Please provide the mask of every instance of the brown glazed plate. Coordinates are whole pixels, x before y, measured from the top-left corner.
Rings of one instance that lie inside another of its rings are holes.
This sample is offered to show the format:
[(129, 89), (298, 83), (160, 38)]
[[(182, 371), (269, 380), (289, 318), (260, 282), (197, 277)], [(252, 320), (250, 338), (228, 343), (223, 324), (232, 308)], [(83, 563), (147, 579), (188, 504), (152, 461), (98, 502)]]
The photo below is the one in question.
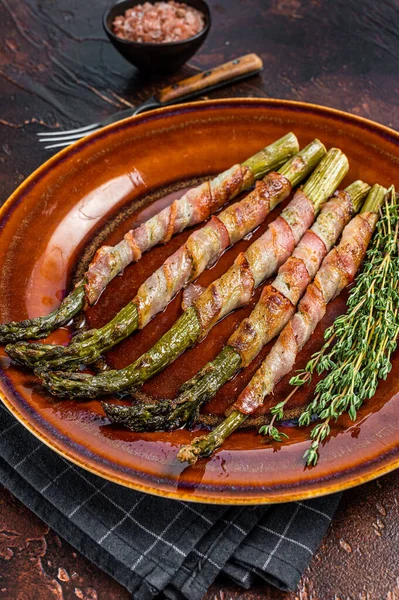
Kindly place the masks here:
[[(101, 243), (116, 243), (129, 227), (161, 208), (184, 189), (243, 160), (290, 130), (297, 135), (302, 146), (318, 136), (327, 147), (339, 146), (349, 157), (350, 171), (343, 185), (359, 178), (371, 183), (398, 184), (399, 134), (373, 122), (325, 107), (279, 100), (237, 99), (193, 103), (159, 110), (114, 124), (57, 154), (30, 176), (2, 207), (0, 214), (1, 241), (0, 258), (0, 321), (38, 316), (55, 308)], [(289, 441), (281, 446), (268, 443), (254, 428), (236, 432), (214, 456), (188, 468), (175, 459), (180, 446), (196, 436), (199, 431), (143, 434), (108, 425), (98, 401), (58, 401), (45, 393), (31, 373), (13, 365), (0, 348), (0, 390), (3, 401), (16, 418), (47, 445), (76, 464), (114, 482), (146, 492), (197, 502), (251, 504), (288, 501), (318, 496), (360, 484), (399, 466), (399, 352), (394, 356), (392, 372), (371, 400), (361, 409), (356, 423), (341, 418), (323, 448), (317, 468), (305, 468), (302, 456), (308, 445), (309, 430), (291, 427)], [(172, 238), (168, 244), (151, 250), (111, 283), (96, 304), (85, 313), (88, 326), (102, 326), (132, 298), (137, 288), (189, 235), (188, 230)], [(156, 397), (173, 397), (180, 385), (219, 352), (235, 325), (250, 312), (258, 295), (249, 306), (226, 317), (202, 343), (182, 355), (174, 364), (145, 385), (144, 391)], [(105, 357), (110, 365), (119, 368), (130, 363), (166, 331), (180, 312), (180, 295), (142, 331), (127, 339)], [(203, 420), (209, 423), (216, 421), (239, 393), (264, 358), (269, 345), (252, 365), (223, 387), (215, 398), (203, 408)], [(345, 293), (330, 305), (327, 315), (300, 356), (296, 366), (301, 367), (321, 345), (323, 331), (345, 308)], [(217, 265), (200, 276), (199, 283), (208, 284), (232, 263), (235, 256), (265, 230), (266, 223), (248, 240), (244, 240), (225, 253)], [(279, 383), (274, 395), (257, 416), (260, 423), (269, 406), (287, 395), (289, 376)], [(293, 399), (290, 415), (295, 416), (313, 392), (308, 387)], [(49, 336), (51, 341), (67, 341), (72, 329), (65, 328)]]

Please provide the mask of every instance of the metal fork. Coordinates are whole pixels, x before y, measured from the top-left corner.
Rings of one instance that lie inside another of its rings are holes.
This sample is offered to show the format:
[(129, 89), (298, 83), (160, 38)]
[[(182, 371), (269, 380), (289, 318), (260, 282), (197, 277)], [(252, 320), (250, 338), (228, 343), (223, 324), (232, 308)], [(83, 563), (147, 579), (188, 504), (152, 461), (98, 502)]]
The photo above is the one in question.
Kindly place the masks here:
[(162, 89), (153, 96), (138, 106), (120, 111), (98, 122), (82, 127), (63, 131), (38, 133), (39, 142), (51, 144), (45, 146), (46, 149), (59, 148), (67, 146), (84, 137), (97, 131), (110, 124), (145, 111), (166, 106), (191, 99), (205, 92), (211, 91), (229, 83), (238, 81), (260, 72), (263, 67), (262, 59), (255, 54), (249, 54), (220, 65), (213, 69), (202, 72)]

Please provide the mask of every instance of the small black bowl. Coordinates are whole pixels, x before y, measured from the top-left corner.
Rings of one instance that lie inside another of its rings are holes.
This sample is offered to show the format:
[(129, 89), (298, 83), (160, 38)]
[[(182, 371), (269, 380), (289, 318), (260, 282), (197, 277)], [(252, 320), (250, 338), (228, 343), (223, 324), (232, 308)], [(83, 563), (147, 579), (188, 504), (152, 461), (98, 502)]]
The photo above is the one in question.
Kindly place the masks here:
[(138, 68), (152, 73), (165, 74), (176, 70), (189, 60), (205, 41), (211, 26), (211, 18), (209, 6), (204, 0), (181, 0), (186, 4), (199, 10), (205, 15), (205, 27), (199, 33), (194, 36), (182, 41), (159, 43), (135, 42), (123, 39), (115, 35), (112, 30), (112, 24), (116, 16), (123, 15), (126, 10), (144, 2), (146, 0), (121, 0), (106, 10), (103, 16), (103, 28), (114, 46), (127, 60)]

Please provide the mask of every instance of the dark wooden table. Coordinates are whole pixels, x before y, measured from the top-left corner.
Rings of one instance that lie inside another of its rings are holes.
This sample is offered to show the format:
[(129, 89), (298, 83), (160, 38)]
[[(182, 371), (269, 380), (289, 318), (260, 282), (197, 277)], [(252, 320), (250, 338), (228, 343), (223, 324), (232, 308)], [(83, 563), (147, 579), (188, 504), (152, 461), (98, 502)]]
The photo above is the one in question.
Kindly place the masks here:
[[(213, 94), (212, 97), (243, 96), (289, 98), (328, 105), (370, 118), (395, 128), (399, 128), (399, 109), (397, 101), (399, 90), (399, 0), (219, 0), (210, 0), (213, 16), (213, 27), (204, 47), (175, 78), (210, 67), (244, 53), (256, 52), (263, 57), (266, 67), (260, 76)], [(146, 98), (157, 88), (174, 78), (150, 78), (139, 74), (117, 54), (106, 40), (101, 27), (101, 13), (109, 3), (105, 0), (92, 2), (51, 0), (0, 0), (0, 90), (0, 171), (1, 197), (3, 202), (17, 185), (50, 155), (36, 143), (35, 134), (39, 130), (82, 125)], [(246, 593), (227, 582), (218, 581), (207, 594), (206, 599), (323, 600), (399, 600), (399, 474), (393, 474), (345, 493), (334, 523), (295, 593), (285, 594), (265, 585)], [(115, 582), (77, 553), (6, 491), (0, 488), (0, 599), (48, 600), (75, 599), (125, 600), (130, 595)]]

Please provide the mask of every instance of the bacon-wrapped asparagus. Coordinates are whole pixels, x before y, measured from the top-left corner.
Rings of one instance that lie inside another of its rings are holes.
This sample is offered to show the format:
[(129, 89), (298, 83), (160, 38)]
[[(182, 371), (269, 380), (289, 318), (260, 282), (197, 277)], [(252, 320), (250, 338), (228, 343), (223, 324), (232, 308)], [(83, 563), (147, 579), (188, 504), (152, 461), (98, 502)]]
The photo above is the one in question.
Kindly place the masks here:
[(324, 206), (316, 222), (305, 234), (291, 256), (281, 267), (275, 280), (263, 289), (261, 297), (249, 317), (243, 321), (227, 342), (227, 346), (191, 380), (186, 382), (175, 400), (165, 400), (156, 405), (138, 404), (128, 407), (104, 404), (105, 411), (111, 421), (126, 425), (135, 430), (148, 430), (172, 429), (186, 425), (197, 418), (198, 412), (202, 404), (215, 394), (218, 389), (240, 369), (247, 366), (270, 340), (279, 333), (295, 310), (295, 306), (309, 283), (313, 278), (327, 252), (335, 243), (354, 212), (358, 209), (369, 188), (367, 184), (356, 182), (343, 192), (339, 192), (328, 202)]
[(128, 232), (122, 241), (113, 247), (105, 246), (99, 249), (84, 278), (63, 301), (58, 309), (45, 316), (18, 322), (11, 322), (0, 325), (0, 343), (14, 342), (18, 340), (43, 338), (52, 331), (68, 322), (84, 306), (85, 294), (90, 304), (96, 301), (105, 287), (112, 279), (132, 262), (138, 261), (143, 253), (158, 244), (167, 242), (173, 234), (177, 233), (206, 219), (223, 205), (242, 191), (252, 186), (254, 182), (281, 165), (299, 150), (297, 138), (293, 133), (289, 133), (253, 156), (243, 163), (235, 165), (212, 180), (190, 190), (167, 207), (135, 229)]
[(372, 188), (360, 214), (354, 217), (344, 229), (340, 243), (327, 254), (313, 282), (309, 284), (305, 294), (299, 303), (298, 310), (285, 327), (268, 355), (249, 383), (232, 406), (228, 417), (208, 435), (194, 439), (191, 445), (183, 447), (177, 457), (183, 462), (195, 463), (200, 456), (208, 456), (217, 448), (222, 445), (227, 437), (252, 413), (261, 406), (266, 396), (272, 392), (278, 381), (292, 369), (297, 355), (311, 336), (316, 326), (325, 314), (327, 304), (339, 294), (353, 279), (365, 255), (378, 219), (378, 213), (387, 190), (377, 185)]
[[(200, 298), (184, 313), (172, 327), (152, 348), (133, 363), (124, 369), (111, 371), (95, 376), (77, 373), (73, 374), (45, 371), (39, 374), (50, 391), (57, 395), (94, 397), (106, 393), (111, 393), (129, 388), (141, 384), (175, 359), (188, 347), (205, 335), (214, 324), (228, 312), (248, 302), (255, 287), (263, 279), (270, 276), (288, 257), (313, 221), (316, 213), (338, 185), (348, 170), (348, 161), (339, 149), (331, 149), (322, 160), (302, 190), (298, 191), (289, 205), (269, 228), (244, 254), (240, 255), (226, 274), (211, 284)], [(323, 211), (323, 221), (328, 222), (332, 217)]]
[[(177, 293), (191, 281), (195, 279), (207, 268), (213, 266), (227, 247), (234, 244), (262, 223), (271, 210), (287, 197), (292, 187), (297, 184), (310, 173), (326, 152), (324, 147), (319, 140), (315, 140), (296, 155), (277, 172), (270, 173), (262, 180), (257, 182), (255, 188), (249, 195), (239, 202), (229, 206), (217, 216), (212, 217), (205, 226), (191, 234), (183, 245), (164, 262), (140, 287), (134, 299), (125, 307), (107, 324), (101, 328), (92, 330), (74, 338), (73, 342), (67, 347), (51, 345), (19, 343), (6, 347), (7, 352), (15, 359), (29, 366), (42, 365), (47, 368), (54, 368), (93, 362), (105, 351), (128, 336), (136, 329), (142, 329), (155, 315), (163, 310)], [(287, 236), (287, 244), (290, 245), (292, 236)]]

